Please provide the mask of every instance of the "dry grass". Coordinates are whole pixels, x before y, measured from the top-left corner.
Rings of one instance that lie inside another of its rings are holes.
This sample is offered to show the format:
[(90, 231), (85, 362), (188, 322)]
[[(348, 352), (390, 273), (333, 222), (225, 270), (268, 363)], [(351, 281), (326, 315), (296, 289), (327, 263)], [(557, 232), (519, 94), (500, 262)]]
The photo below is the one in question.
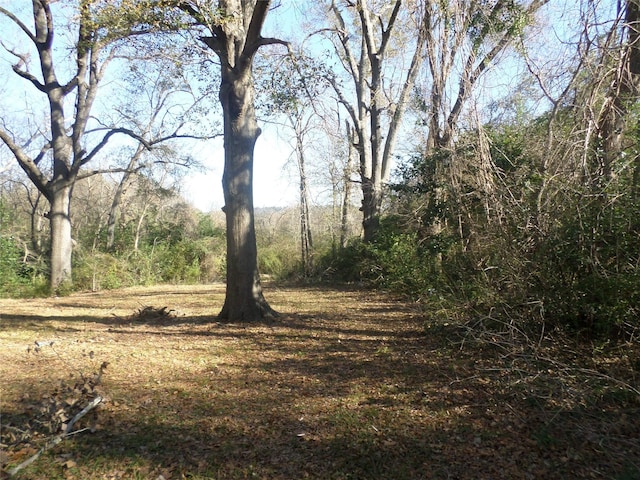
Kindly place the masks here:
[[(520, 364), (512, 371), (501, 353), (478, 345), (461, 349), (452, 341), (461, 331), (451, 326), (433, 327), (426, 335), (422, 317), (414, 307), (381, 294), (347, 289), (268, 287), (266, 293), (271, 305), (284, 315), (273, 325), (218, 324), (214, 317), (223, 302), (223, 285), (139, 288), (73, 295), (65, 298), (25, 300), (0, 300), (0, 369), (3, 430), (25, 424), (38, 401), (72, 376), (97, 371), (102, 362), (109, 362), (101, 388), (108, 399), (99, 411), (97, 431), (84, 433), (62, 443), (16, 477), (34, 479), (178, 479), (182, 478), (349, 479), (437, 479), (640, 478), (638, 401), (626, 392), (615, 398), (604, 394), (572, 395), (544, 398), (538, 385), (545, 374), (532, 375)], [(10, 465), (17, 464), (39, 447), (36, 438), (27, 443), (10, 446), (2, 458)], [(53, 345), (26, 352), (37, 341), (54, 341)], [(617, 392), (602, 383), (603, 392)]]

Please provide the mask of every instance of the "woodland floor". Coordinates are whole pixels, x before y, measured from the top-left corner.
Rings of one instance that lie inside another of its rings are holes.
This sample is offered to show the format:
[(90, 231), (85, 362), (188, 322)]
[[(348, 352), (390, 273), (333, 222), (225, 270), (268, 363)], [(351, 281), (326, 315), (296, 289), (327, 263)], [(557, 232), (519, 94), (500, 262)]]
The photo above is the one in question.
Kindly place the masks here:
[[(640, 479), (640, 359), (637, 339), (623, 344), (578, 344), (547, 337), (529, 341), (515, 329), (506, 329), (501, 333), (449, 323), (428, 325), (418, 307), (379, 293), (343, 288), (268, 286), (264, 289), (268, 300), (283, 316), (271, 325), (220, 324), (214, 319), (223, 301), (224, 285), (135, 288), (33, 300), (0, 300), (0, 398), (3, 474), (38, 451), (97, 391), (106, 400), (82, 420), (85, 430), (64, 440), (14, 476), (21, 479), (333, 479)], [(99, 386), (91, 389), (92, 376), (104, 362), (108, 362)]]

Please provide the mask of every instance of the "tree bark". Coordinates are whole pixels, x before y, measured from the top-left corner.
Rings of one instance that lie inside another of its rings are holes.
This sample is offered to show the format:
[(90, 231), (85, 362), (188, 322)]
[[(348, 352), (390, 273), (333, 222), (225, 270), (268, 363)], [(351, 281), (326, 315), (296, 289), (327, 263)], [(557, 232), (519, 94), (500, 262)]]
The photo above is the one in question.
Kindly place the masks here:
[(364, 178), (362, 186), (363, 194), (363, 202), (362, 206), (363, 218), (363, 241), (367, 243), (372, 242), (376, 237), (379, 230), (380, 222), (380, 214), (382, 202), (382, 192), (381, 187), (368, 178)]
[(343, 181), (344, 185), (341, 212), (340, 245), (342, 249), (347, 246), (348, 238), (348, 220), (351, 192), (351, 179), (353, 159), (355, 154), (354, 142), (356, 141), (356, 135), (352, 126), (345, 120), (346, 128), (346, 133), (348, 144), (348, 150), (347, 161), (343, 171)]
[(221, 320), (247, 322), (256, 321), (277, 316), (264, 297), (259, 276), (254, 217), (253, 190), (253, 167), (255, 143), (261, 132), (257, 124), (254, 107), (254, 88), (250, 65), (234, 68), (223, 65), (220, 97), (224, 118), (224, 136), (225, 164), (222, 182), (225, 202), (227, 245), (227, 284), (225, 301), (219, 316)]
[(51, 263), (50, 282), (51, 288), (54, 293), (62, 286), (66, 283), (71, 282), (72, 264), (71, 265), (73, 240), (72, 238), (70, 214), (71, 194), (72, 188), (67, 184), (58, 188), (54, 188), (51, 199), (51, 208), (49, 213), (50, 229), (50, 246), (51, 250), (50, 255)]

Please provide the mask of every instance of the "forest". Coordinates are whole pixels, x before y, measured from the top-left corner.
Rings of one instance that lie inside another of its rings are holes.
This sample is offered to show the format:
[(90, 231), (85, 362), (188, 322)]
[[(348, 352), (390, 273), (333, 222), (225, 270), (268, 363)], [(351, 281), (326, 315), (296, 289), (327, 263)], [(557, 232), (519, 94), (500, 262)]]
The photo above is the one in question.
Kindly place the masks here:
[[(325, 0), (313, 2), (254, 0), (6, 0), (0, 3), (0, 243), (0, 377), (2, 381), (1, 478), (560, 478), (640, 479), (640, 0), (600, 0)], [(182, 384), (162, 368), (181, 350)], [(153, 447), (144, 431), (171, 433)], [(196, 180), (214, 171), (218, 178), (204, 190)], [(214, 391), (202, 382), (214, 377), (229, 384)], [(134, 373), (126, 371), (124, 356), (140, 359)], [(204, 417), (209, 429), (195, 434), (191, 425)], [(136, 406), (150, 413), (144, 423), (131, 413)], [(70, 427), (94, 419), (77, 438)], [(444, 451), (454, 443), (468, 463)], [(207, 395), (225, 404), (210, 411)], [(278, 395), (285, 402), (279, 414), (272, 403)]]

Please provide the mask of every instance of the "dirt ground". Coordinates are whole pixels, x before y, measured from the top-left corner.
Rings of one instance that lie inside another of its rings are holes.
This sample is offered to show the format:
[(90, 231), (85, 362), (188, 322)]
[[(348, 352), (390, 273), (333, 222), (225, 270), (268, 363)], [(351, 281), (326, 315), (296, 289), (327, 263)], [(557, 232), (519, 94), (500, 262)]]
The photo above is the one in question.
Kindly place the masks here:
[(512, 333), (471, 332), (468, 326), (429, 322), (417, 306), (379, 293), (348, 288), (269, 286), (264, 289), (268, 300), (282, 315), (275, 324), (225, 324), (215, 321), (224, 297), (224, 285), (151, 287), (76, 294), (61, 298), (0, 300), (0, 410), (3, 476), (47, 444), (97, 394), (105, 399), (73, 428), (82, 431), (67, 437), (13, 477), (24, 479), (379, 479), (640, 479), (640, 361), (637, 343), (588, 345), (538, 339), (535, 349), (520, 345)]

